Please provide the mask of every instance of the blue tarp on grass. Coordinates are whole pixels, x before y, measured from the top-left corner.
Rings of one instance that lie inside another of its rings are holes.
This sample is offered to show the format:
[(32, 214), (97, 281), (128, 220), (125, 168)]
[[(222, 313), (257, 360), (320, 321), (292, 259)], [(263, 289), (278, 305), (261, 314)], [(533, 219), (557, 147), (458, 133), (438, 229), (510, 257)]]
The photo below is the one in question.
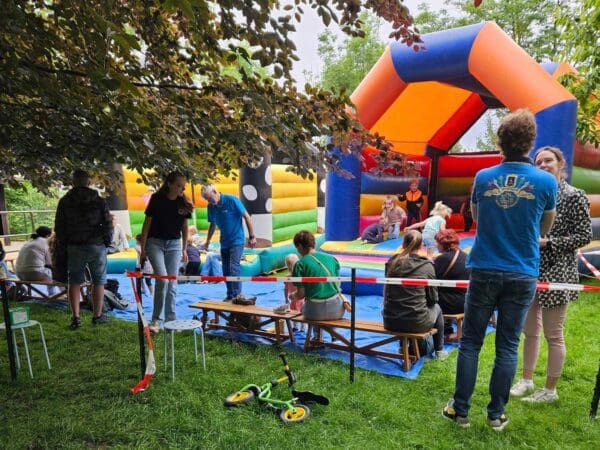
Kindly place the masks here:
[[(188, 306), (202, 300), (219, 300), (226, 297), (225, 283), (209, 284), (186, 283), (178, 285), (176, 312), (179, 319), (191, 318), (201, 311)], [(424, 364), (429, 358), (423, 358), (411, 367), (409, 372), (402, 371), (402, 360), (356, 354), (355, 359), (356, 366), (368, 370), (376, 371), (380, 373), (412, 379), (416, 378)], [(257, 282), (243, 284), (243, 290), (246, 295), (257, 295), (257, 305), (269, 307), (276, 307), (284, 302), (283, 283), (274, 283)], [(357, 319), (381, 321), (382, 296), (360, 296), (356, 298), (357, 312)], [(210, 330), (210, 335), (228, 336), (244, 342), (267, 345), (272, 345), (273, 341), (254, 335), (239, 333), (229, 333), (224, 330)], [(310, 351), (326, 358), (349, 362), (349, 353), (342, 351), (324, 348)], [(110, 276), (119, 280), (121, 294), (132, 302), (134, 298), (130, 279), (122, 275)], [(121, 311), (115, 310), (110, 314), (123, 319), (137, 322), (137, 311), (132, 303), (128, 310)], [(290, 350), (301, 352), (306, 334), (302, 331), (295, 331), (296, 343), (285, 342), (284, 346)], [(365, 345), (379, 339), (383, 335), (356, 331), (356, 340), (359, 345)], [(143, 298), (143, 305), (146, 318), (150, 321), (153, 305), (153, 300), (147, 293)], [(398, 343), (393, 343), (380, 347), (392, 351), (397, 350)], [(457, 344), (445, 344), (446, 351), (451, 351), (457, 348)], [(345, 335), (349, 337), (349, 330), (345, 331)], [(323, 334), (328, 338), (327, 332)], [(488, 332), (494, 330), (490, 328)]]

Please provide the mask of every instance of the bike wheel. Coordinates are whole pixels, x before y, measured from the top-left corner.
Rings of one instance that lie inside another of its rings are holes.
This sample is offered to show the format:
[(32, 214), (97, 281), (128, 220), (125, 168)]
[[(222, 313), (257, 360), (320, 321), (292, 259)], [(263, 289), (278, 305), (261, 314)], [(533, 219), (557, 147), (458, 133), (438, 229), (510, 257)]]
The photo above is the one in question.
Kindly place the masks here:
[(236, 406), (248, 403), (252, 401), (255, 397), (255, 393), (251, 390), (246, 390), (242, 391), (239, 391), (235, 393), (231, 394), (225, 399), (224, 404), (225, 406), (230, 407)]
[(291, 409), (285, 409), (280, 412), (280, 418), (286, 425), (290, 425), (302, 422), (309, 418), (311, 413), (309, 408), (304, 405), (299, 404), (295, 406), (295, 411)]

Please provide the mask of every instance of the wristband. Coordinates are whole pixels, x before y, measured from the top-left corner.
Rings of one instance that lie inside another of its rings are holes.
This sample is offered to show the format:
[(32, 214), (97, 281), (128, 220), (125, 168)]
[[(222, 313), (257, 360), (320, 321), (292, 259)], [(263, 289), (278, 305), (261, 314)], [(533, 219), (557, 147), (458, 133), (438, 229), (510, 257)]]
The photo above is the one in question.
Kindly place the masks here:
[(255, 237), (254, 235), (249, 235), (249, 239), (251, 240), (256, 238)]

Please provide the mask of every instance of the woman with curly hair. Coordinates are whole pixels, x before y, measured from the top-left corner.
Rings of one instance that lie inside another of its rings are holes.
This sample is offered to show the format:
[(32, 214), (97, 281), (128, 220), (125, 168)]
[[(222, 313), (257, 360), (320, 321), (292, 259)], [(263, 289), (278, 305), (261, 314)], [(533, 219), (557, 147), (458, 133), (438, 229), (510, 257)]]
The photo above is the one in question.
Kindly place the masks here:
[[(562, 371), (566, 353), (563, 331), (569, 301), (577, 299), (578, 293), (574, 291), (538, 291), (527, 316), (523, 331), (525, 336), (523, 350), (523, 376), (511, 389), (511, 395), (521, 397), (532, 394), (522, 399), (528, 402), (552, 402), (558, 400), (556, 386)], [(584, 192), (568, 184), (562, 177), (565, 161), (563, 154), (558, 148), (546, 146), (539, 149), (533, 159), (537, 167), (554, 175), (558, 182), (557, 207), (557, 217), (548, 235), (541, 237), (539, 242), (541, 250), (539, 280), (545, 282), (568, 283), (578, 283), (578, 276), (576, 251), (591, 242), (592, 234), (589, 202)], [(548, 344), (548, 357), (545, 387), (534, 392), (533, 375), (539, 354), (540, 334), (542, 328)]]

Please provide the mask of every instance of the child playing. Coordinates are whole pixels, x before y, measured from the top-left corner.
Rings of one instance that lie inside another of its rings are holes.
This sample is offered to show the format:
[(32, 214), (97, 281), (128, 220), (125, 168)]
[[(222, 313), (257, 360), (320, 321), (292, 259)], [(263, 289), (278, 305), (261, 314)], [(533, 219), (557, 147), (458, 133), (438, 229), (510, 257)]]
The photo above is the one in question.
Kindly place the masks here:
[(401, 226), (406, 217), (406, 214), (400, 206), (396, 205), (394, 197), (389, 195), (385, 197), (382, 209), (381, 219), (383, 220), (383, 225), (388, 231), (388, 239), (395, 239), (399, 237), (400, 229)]
[[(291, 282), (285, 282), (284, 285), (285, 302), (289, 307), (292, 311), (302, 312), (302, 308), (304, 304), (304, 299), (296, 299), (292, 296), (297, 290), (296, 286)], [(294, 266), (299, 259), (298, 255), (294, 253), (291, 253), (286, 256), (285, 261), (286, 266), (288, 270), (287, 276), (292, 276)], [(301, 324), (299, 328), (301, 332), (303, 329), (303, 324)], [(295, 323), (294, 330), (298, 329), (296, 321)]]
[(384, 220), (381, 216), (378, 222), (368, 225), (363, 231), (361, 236), (361, 240), (365, 243), (370, 243), (374, 244), (379, 243), (383, 241)]
[(435, 236), (438, 231), (445, 229), (445, 219), (450, 216), (453, 210), (438, 200), (430, 213), (430, 217), (424, 221), (416, 223), (406, 228), (405, 230), (410, 230), (418, 228), (423, 228), (422, 234), (423, 238), (423, 245), (426, 247), (428, 256), (432, 256), (438, 246), (435, 240)]
[[(143, 235), (139, 234), (135, 236), (136, 242), (136, 251), (137, 255), (136, 270), (141, 271), (145, 274), (153, 274), (153, 269), (150, 262), (147, 257), (144, 261), (140, 261), (142, 236)], [(152, 283), (152, 278), (144, 278), (144, 283), (142, 283), (142, 294), (146, 294), (146, 287), (151, 296), (155, 295), (154, 294), (154, 289)]]
[(412, 179), (409, 185), (409, 190), (404, 194), (398, 194), (397, 196), (399, 201), (406, 201), (407, 216), (407, 220), (406, 225), (409, 226), (414, 222), (421, 222), (421, 215), (420, 210), (423, 205), (424, 201), (422, 192), (418, 188), (418, 179)]

